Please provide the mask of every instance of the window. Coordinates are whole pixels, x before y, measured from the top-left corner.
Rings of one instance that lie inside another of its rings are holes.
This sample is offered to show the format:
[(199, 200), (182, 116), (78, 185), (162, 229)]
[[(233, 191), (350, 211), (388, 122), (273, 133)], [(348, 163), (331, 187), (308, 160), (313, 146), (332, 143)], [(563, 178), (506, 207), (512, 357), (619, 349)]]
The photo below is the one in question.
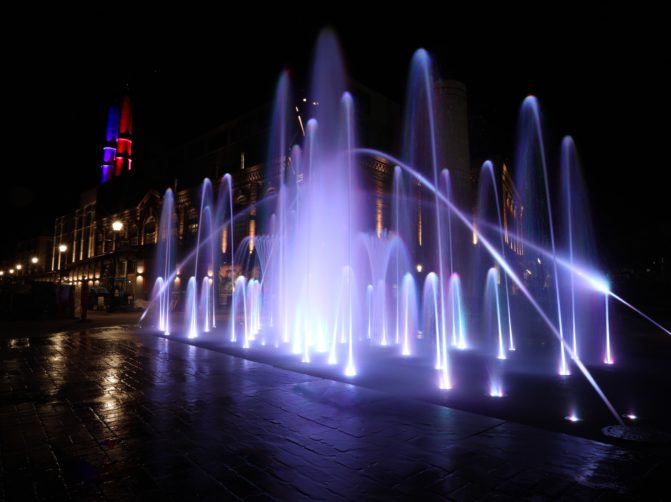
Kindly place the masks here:
[(156, 243), (156, 222), (155, 217), (151, 216), (145, 221), (144, 236), (144, 244), (147, 245)]

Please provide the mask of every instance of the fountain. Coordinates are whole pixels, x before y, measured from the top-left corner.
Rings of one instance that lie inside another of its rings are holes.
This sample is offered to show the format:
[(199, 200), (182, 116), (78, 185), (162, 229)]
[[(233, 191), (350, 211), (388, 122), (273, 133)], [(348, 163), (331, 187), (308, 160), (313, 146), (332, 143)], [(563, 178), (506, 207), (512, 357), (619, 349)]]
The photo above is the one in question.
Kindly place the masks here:
[[(568, 137), (562, 144), (560, 197), (556, 201), (550, 185), (551, 162), (546, 158), (538, 100), (529, 96), (521, 106), (514, 171), (524, 216), (502, 214), (507, 203), (500, 195), (502, 168), (488, 161), (481, 168), (476, 210), (456, 204), (451, 174), (442, 157), (431, 60), (427, 52), (419, 49), (411, 61), (404, 147), (400, 157), (357, 145), (356, 99), (348, 92), (342, 60), (334, 35), (327, 31), (318, 40), (309, 99), (314, 105), (297, 118), (293, 112), (290, 76), (283, 72), (277, 86), (266, 175), (276, 190), (248, 207), (234, 211), (234, 176), (224, 175), (217, 188), (208, 178), (202, 184), (197, 240), (193, 249), (176, 261), (174, 201), (170, 189), (165, 194), (159, 232), (156, 279), (151, 306), (146, 313), (162, 333), (178, 336), (171, 322), (176, 305), (171, 301), (178, 272), (188, 278), (180, 309), (184, 309), (184, 327), (180, 336), (253, 352), (273, 353), (331, 373), (335, 367), (345, 379), (364, 378), (368, 366), (384, 362), (393, 373), (397, 357), (418, 373), (433, 372), (431, 379), (440, 390), (458, 392), (455, 377), (467, 361), (481, 361), (488, 374), (480, 389), (483, 394), (502, 399), (512, 392), (504, 383), (507, 373), (525, 354), (545, 361), (550, 350), (559, 358), (544, 368), (567, 378), (573, 368), (582, 373), (617, 422), (623, 421), (586, 366), (595, 364), (595, 331), (605, 332), (605, 352), (599, 361), (614, 365), (608, 309), (612, 300), (631, 306), (611, 291), (587, 245), (589, 233), (583, 230), (589, 217), (573, 141)], [(392, 189), (386, 195), (369, 190), (361, 170), (362, 158), (374, 158), (388, 166)], [(604, 328), (591, 320), (588, 303), (605, 300)], [(519, 218), (522, 231), (512, 242), (507, 226), (511, 217)], [(296, 117), (302, 142), (289, 144)], [(240, 236), (240, 221), (249, 221), (249, 234)], [(222, 305), (220, 292), (230, 290), (228, 303)]]

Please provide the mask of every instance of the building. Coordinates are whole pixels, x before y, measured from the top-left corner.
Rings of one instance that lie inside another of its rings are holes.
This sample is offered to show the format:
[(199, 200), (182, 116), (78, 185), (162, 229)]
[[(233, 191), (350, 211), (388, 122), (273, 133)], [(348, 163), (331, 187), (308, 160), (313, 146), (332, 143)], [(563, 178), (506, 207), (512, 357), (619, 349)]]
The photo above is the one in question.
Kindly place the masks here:
[[(133, 123), (131, 98), (126, 94), (119, 106), (111, 106), (104, 137), (100, 184), (81, 195), (78, 209), (56, 218), (49, 252), (44, 259), (45, 271), (41, 278), (56, 282), (79, 285), (85, 281), (116, 305), (142, 305), (150, 296), (153, 265), (163, 193), (167, 187), (174, 191), (178, 252), (192, 248), (198, 233), (200, 184), (205, 177), (210, 178), (216, 188), (224, 173), (232, 173), (235, 210), (250, 207), (247, 218), (238, 220), (234, 232), (236, 242), (264, 231), (258, 227), (256, 202), (276, 189), (278, 183), (266, 171), (270, 107), (261, 107), (192, 139), (168, 149), (136, 166), (133, 162)], [(439, 81), (436, 94), (443, 112), (438, 118), (447, 138), (441, 155), (450, 170), (457, 202), (467, 208), (474, 195), (474, 170), (470, 164), (466, 87), (456, 81)], [(401, 112), (396, 104), (359, 84), (353, 84), (353, 92), (357, 105), (356, 121), (361, 143), (382, 150), (394, 152), (394, 147), (400, 144)], [(378, 236), (394, 227), (389, 201), (395, 167), (382, 158), (366, 157), (361, 159), (362, 179), (368, 190), (374, 194), (374, 207), (370, 208), (371, 224)], [(505, 221), (506, 242), (514, 252), (520, 248), (522, 207), (506, 165), (501, 178)], [(429, 196), (418, 185), (414, 192), (417, 202), (413, 218), (417, 237), (415, 245), (428, 247), (432, 244), (422, 217), (421, 200)], [(307, 98), (299, 98), (296, 105), (295, 129), (288, 134), (290, 143), (295, 143), (312, 104)]]

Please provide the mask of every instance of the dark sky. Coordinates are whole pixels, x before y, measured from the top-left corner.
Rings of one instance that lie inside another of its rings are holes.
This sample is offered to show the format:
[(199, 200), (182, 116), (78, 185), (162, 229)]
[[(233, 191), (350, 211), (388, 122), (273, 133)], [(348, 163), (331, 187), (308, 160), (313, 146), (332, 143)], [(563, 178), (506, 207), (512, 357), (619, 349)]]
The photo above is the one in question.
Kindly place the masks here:
[(665, 178), (669, 113), (668, 52), (660, 12), (574, 10), (564, 5), (535, 16), (532, 11), (483, 14), (486, 10), (444, 16), (421, 10), (400, 13), (395, 19), (341, 13), (306, 21), (310, 9), (291, 5), (292, 12), (264, 16), (270, 21), (258, 21), (253, 13), (176, 13), (165, 18), (136, 19), (133, 12), (124, 13), (129, 22), (112, 22), (105, 17), (59, 22), (17, 17), (19, 36), (4, 63), (4, 122), (11, 132), (6, 136), (2, 210), (0, 256), (10, 258), (17, 240), (52, 230), (54, 217), (76, 208), (80, 191), (97, 183), (106, 110), (128, 82), (135, 97), (136, 150), (158, 138), (174, 140), (204, 129), (270, 101), (278, 73), (286, 64), (298, 80), (306, 76), (313, 45), (320, 28), (330, 24), (339, 35), (351, 77), (402, 103), (410, 58), (417, 47), (429, 49), (442, 75), (467, 83), (471, 109), (487, 120), (487, 129), (475, 150), (491, 149), (491, 155), (511, 155), (518, 107), (528, 93), (537, 95), (543, 107), (549, 160), (556, 163), (561, 136), (572, 133), (578, 146), (590, 196), (600, 251), (607, 262), (623, 263), (646, 255), (669, 253), (671, 226), (669, 191)]

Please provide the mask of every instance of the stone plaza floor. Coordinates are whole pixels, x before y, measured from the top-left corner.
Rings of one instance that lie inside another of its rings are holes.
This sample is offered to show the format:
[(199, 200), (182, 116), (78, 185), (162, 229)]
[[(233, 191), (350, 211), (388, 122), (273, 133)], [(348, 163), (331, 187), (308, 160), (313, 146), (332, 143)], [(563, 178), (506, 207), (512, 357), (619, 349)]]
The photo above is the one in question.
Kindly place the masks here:
[(550, 500), (671, 499), (668, 487), (671, 464), (668, 448), (618, 446), (538, 429), (293, 372), (121, 327), (88, 327), (78, 330), (39, 336), (17, 332), (0, 334), (0, 499), (9, 500), (297, 500)]

